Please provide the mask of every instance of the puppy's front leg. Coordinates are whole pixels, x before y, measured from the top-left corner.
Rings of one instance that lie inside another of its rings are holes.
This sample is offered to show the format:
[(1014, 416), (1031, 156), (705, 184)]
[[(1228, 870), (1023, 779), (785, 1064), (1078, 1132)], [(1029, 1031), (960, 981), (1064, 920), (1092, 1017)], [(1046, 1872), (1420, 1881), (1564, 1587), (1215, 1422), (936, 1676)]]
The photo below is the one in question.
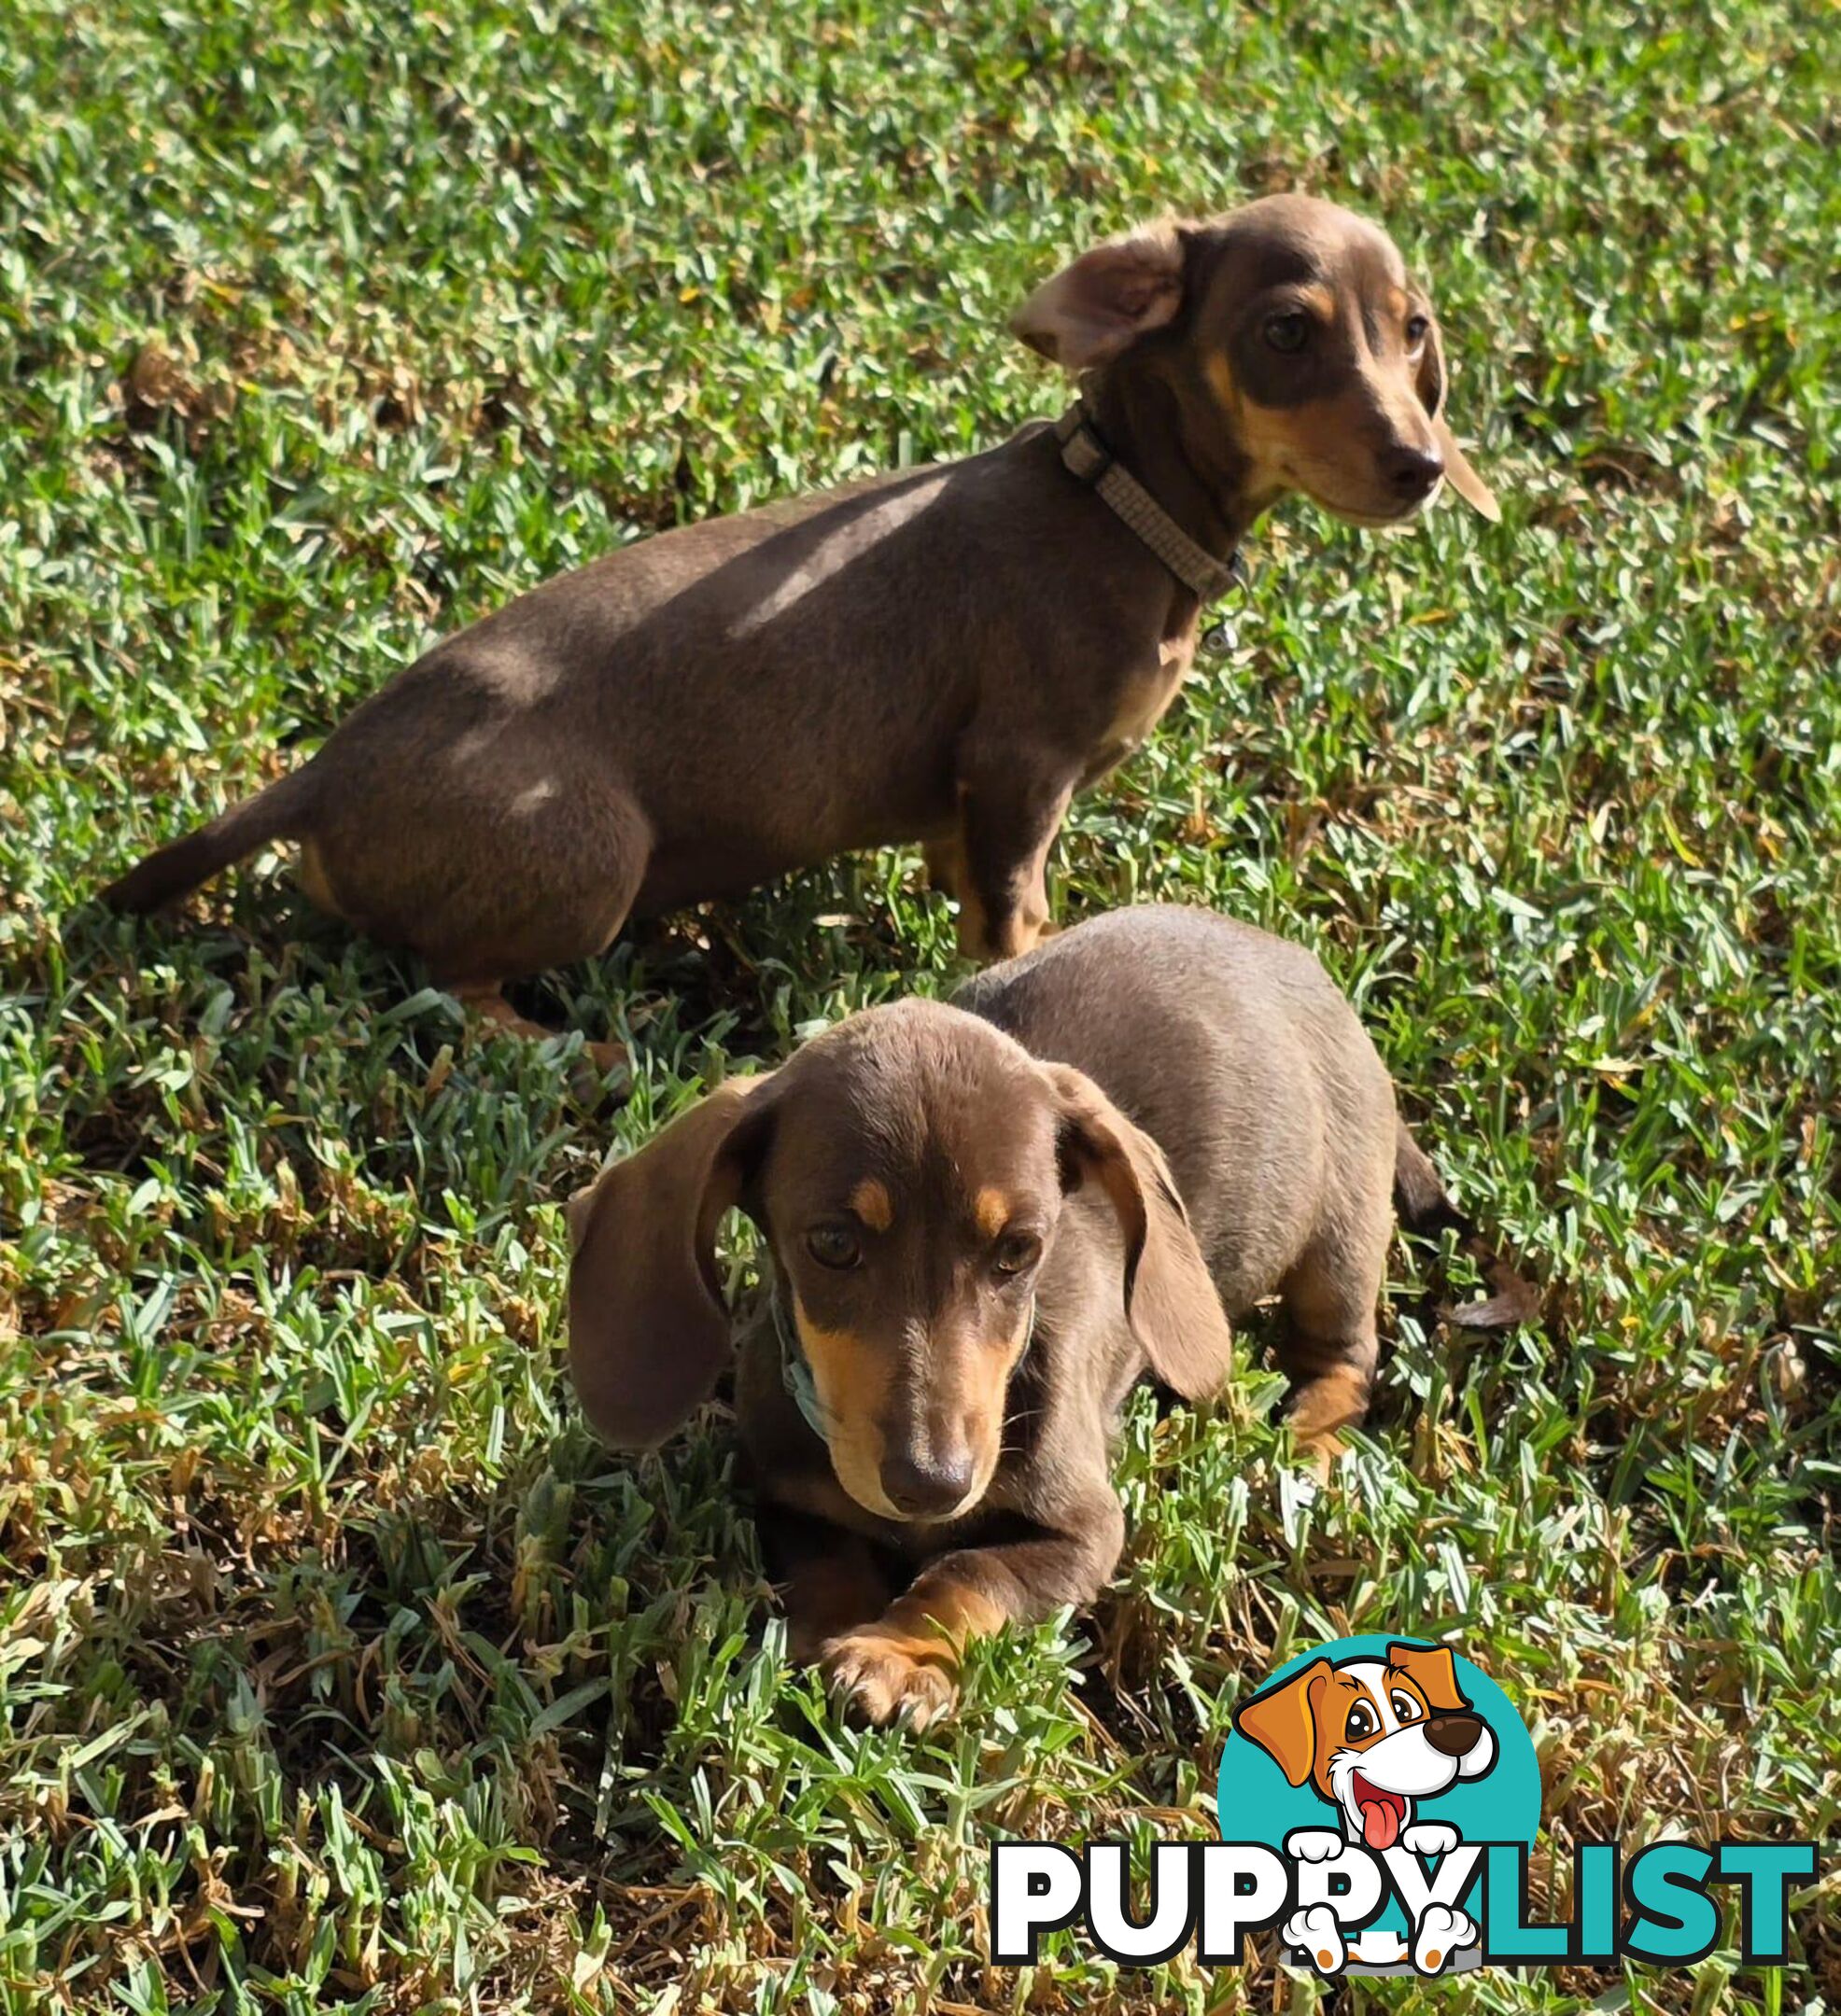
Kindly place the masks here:
[(1065, 1604), (1085, 1605), (1097, 1595), (1116, 1567), (1124, 1539), (1123, 1511), (1109, 1491), (1083, 1505), (1066, 1522), (1066, 1530), (994, 1546), (958, 1549), (929, 1563), (910, 1587), (875, 1622), (833, 1637), (822, 1649), (821, 1663), (834, 1692), (864, 1719), (878, 1726), (905, 1716), (920, 1729), (953, 1706), (959, 1663), (969, 1640), (999, 1631), (1006, 1624), (1038, 1622)]
[(1073, 793), (1073, 774), (1032, 772), (1010, 752), (1005, 762), (983, 762), (968, 771), (961, 785), (959, 842), (952, 863), (961, 910), (959, 935), (961, 953), (973, 958), (1006, 959), (1030, 950), (1050, 926), (1046, 880), (1047, 857)]
[(756, 1517), (768, 1575), (781, 1587), (781, 1601), (788, 1621), (788, 1658), (802, 1664), (817, 1658), (822, 1646), (840, 1634), (867, 1624), (882, 1614), (892, 1595), (892, 1579), (864, 1538), (818, 1517), (773, 1505), (763, 1505)]

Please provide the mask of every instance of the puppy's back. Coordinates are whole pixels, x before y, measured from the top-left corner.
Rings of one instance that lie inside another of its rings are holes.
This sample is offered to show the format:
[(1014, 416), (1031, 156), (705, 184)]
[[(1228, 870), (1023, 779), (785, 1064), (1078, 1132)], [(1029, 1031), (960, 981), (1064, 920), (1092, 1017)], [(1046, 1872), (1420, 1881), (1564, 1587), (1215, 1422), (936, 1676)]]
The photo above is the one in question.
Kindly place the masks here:
[(1028, 955), (978, 974), (954, 995), (956, 1004), (997, 1023), (1040, 1058), (1071, 1063), (1095, 1080), (1164, 1150), (1230, 1313), (1272, 1291), (1330, 1216), (1385, 1210), (1393, 1178), (1397, 1117), (1391, 1083), (1358, 1018), (1311, 952), (1261, 931), (1202, 909), (1145, 905), (1110, 913), (1069, 930)]

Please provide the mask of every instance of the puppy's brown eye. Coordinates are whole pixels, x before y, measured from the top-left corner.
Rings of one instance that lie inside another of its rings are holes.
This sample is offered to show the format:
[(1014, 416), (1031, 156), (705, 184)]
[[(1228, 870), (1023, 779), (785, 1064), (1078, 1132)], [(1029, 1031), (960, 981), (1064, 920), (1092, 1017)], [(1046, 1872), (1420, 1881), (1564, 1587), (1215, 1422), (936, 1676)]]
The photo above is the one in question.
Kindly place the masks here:
[(1346, 1720), (1345, 1738), (1353, 1742), (1364, 1740), (1374, 1732), (1377, 1726), (1372, 1710), (1364, 1702), (1357, 1702), (1351, 1708)]
[(1264, 338), (1272, 348), (1283, 354), (1296, 354), (1304, 347), (1308, 335), (1308, 319), (1304, 314), (1295, 311), (1270, 316), (1264, 324)]
[(858, 1266), (862, 1258), (862, 1244), (853, 1233), (842, 1226), (822, 1226), (808, 1234), (807, 1249), (820, 1265), (835, 1270), (849, 1270)]
[(1416, 348), (1424, 342), (1429, 332), (1429, 320), (1425, 315), (1414, 315), (1408, 319), (1406, 326), (1406, 335), (1410, 345)]
[(1014, 1276), (1027, 1272), (1036, 1265), (1041, 1256), (1042, 1241), (1033, 1233), (1018, 1231), (1005, 1234), (998, 1242), (993, 1254), (993, 1267), (1000, 1275)]
[(1395, 1690), (1390, 1697), (1390, 1702), (1396, 1715), (1402, 1724), (1408, 1724), (1420, 1719), (1421, 1711), (1417, 1700), (1400, 1690)]

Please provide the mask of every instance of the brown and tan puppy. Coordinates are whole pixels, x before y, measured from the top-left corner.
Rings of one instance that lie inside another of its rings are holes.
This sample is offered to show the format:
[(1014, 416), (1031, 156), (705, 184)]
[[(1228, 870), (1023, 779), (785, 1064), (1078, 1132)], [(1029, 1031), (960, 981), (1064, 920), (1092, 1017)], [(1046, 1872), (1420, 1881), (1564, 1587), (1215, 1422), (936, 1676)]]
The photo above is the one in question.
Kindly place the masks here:
[[(1231, 1367), (1230, 1318), (1270, 1294), (1281, 1297), (1293, 1428), (1307, 1452), (1324, 1458), (1368, 1405), (1394, 1200), (1412, 1225), (1462, 1224), (1398, 1118), (1389, 1078), (1353, 1013), (1308, 952), (1202, 911), (1143, 907), (1099, 917), (973, 981), (951, 1006), (915, 1000), (850, 1015), (766, 1076), (729, 1082), (571, 1200), (570, 1356), (577, 1390), (590, 1420), (617, 1445), (651, 1446), (668, 1435), (711, 1390), (732, 1346), (714, 1259), (718, 1221), (738, 1205), (762, 1228), (773, 1286), (741, 1337), (737, 1405), (773, 1570), (785, 1579), (794, 1640), (870, 1718), (929, 1717), (950, 1701), (958, 1652), (967, 1636), (1090, 1601), (1112, 1573), (1124, 1539), (1109, 1454), (1123, 1397), (1145, 1373), (1188, 1397), (1214, 1392)], [(1531, 1302), (1506, 1269), (1496, 1299), (1464, 1313), (1474, 1323), (1513, 1322)]]
[(1326, 202), (1281, 196), (1204, 222), (1165, 222), (1087, 253), (1038, 289), (1014, 318), (1021, 338), (1080, 377), (1097, 460), (1076, 476), (1053, 428), (1037, 425), (989, 453), (688, 526), (636, 544), (541, 587), (434, 648), (352, 714), (305, 766), (134, 868), (106, 893), (130, 911), (162, 905), (268, 840), (298, 840), (308, 894), (364, 931), (420, 953), (435, 979), (507, 1022), (500, 982), (600, 952), (626, 919), (731, 893), (847, 849), (918, 841), (960, 907), (961, 943), (975, 957), (1026, 951), (1047, 917), (1044, 861), (1072, 793), (1116, 766), (1162, 716), (1192, 662), (1202, 601), (1098, 491), (1107, 451), (1213, 568), (1288, 491), (1365, 526), (1410, 518), (1446, 481), (1483, 511), (1495, 506), (1444, 426), (1445, 370), (1429, 300), (1380, 229)]

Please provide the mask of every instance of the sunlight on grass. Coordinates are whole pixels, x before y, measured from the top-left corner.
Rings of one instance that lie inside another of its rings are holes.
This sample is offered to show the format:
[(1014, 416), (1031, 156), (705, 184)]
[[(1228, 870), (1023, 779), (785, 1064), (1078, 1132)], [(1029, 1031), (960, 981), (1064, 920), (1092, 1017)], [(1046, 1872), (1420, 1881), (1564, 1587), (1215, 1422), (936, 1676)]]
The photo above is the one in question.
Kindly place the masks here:
[[(1449, 1630), (1516, 1698), (1540, 1750), (1553, 1870), (1576, 1836), (1841, 1833), (1837, 1180), (1841, 832), (1834, 119), (1841, 20), (1812, 4), (1254, 12), (1124, 7), (504, 6), (14, 3), (0, 58), (0, 2011), (758, 2010), (1309, 2009), (1314, 1988), (1174, 1963), (1123, 1975), (1069, 1937), (1034, 1978), (981, 1964), (989, 1834), (1208, 1838), (1215, 1757), (1235, 1704), (1292, 1650), (1350, 1631)], [(1479, 1345), (1436, 1325), (1437, 1254), (1398, 1247), (1378, 1411), (1343, 1483), (1310, 1504), (1282, 1477), (1260, 1336), (1234, 1396), (1205, 1416), (1134, 1405), (1119, 1465), (1133, 1539), (1096, 1615), (978, 1650), (963, 1715), (920, 1739), (846, 1730), (782, 1655), (720, 1404), (660, 1457), (612, 1461), (578, 1421), (559, 1367), (566, 1193), (719, 1075), (856, 1006), (953, 981), (952, 920), (907, 853), (862, 859), (626, 942), (527, 991), (545, 1020), (634, 1046), (631, 1101), (583, 1105), (578, 1045), (472, 1038), (422, 975), (313, 916), (273, 855), (153, 925), (102, 917), (92, 893), (140, 849), (259, 785), (441, 632), (631, 537), (801, 487), (990, 444), (1061, 396), (1004, 317), (1072, 249), (1143, 216), (1301, 186), (1380, 216), (1432, 283), (1452, 358), (1451, 417), (1506, 506), (1497, 528), (1449, 508), (1400, 537), (1362, 536), (1296, 507), (1258, 531), (1234, 653), (1202, 672), (1142, 756), (1075, 811), (1053, 861), (1062, 917), (1149, 898), (1209, 903), (1312, 944), (1359, 1004), (1421, 1133), (1465, 1197), (1551, 1284), (1541, 1326)], [(1832, 1887), (1795, 1914), (1805, 1971), (1765, 1980), (1718, 1955), (1679, 1979), (1491, 1976), (1441, 1989), (1441, 2009), (1773, 2010), (1841, 1996), (1841, 1923)], [(1373, 1982), (1349, 2007), (1428, 2007), (1411, 1983)]]

